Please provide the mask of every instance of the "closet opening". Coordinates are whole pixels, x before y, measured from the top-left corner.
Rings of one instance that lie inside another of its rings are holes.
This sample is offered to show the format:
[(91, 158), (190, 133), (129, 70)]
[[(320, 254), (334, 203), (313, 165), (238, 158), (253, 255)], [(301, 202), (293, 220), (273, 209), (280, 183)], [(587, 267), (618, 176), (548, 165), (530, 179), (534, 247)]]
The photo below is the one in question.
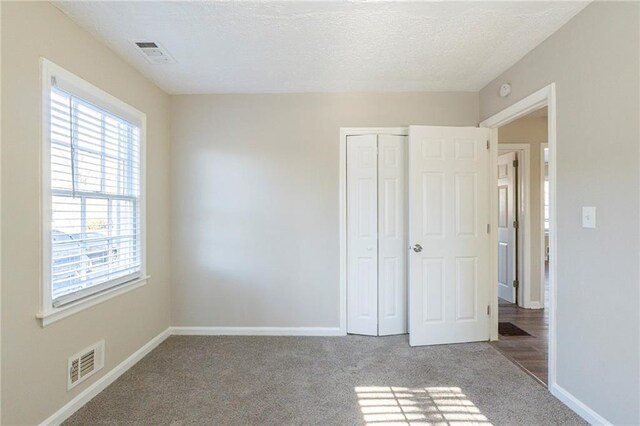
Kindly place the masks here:
[(341, 238), (346, 259), (341, 259), (344, 287), (341, 314), (345, 315), (341, 322), (345, 333), (374, 336), (404, 334), (408, 332), (407, 252), (407, 215), (407, 128), (385, 129), (343, 129), (341, 155), (345, 155), (343, 175), (344, 189), (343, 200), (346, 205), (341, 206), (345, 238)]

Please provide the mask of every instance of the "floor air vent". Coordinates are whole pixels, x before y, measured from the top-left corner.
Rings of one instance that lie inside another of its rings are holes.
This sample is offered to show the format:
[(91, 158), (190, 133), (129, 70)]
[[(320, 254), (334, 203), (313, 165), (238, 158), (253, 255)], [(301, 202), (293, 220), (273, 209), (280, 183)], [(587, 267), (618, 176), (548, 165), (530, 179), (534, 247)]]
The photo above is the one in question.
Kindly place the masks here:
[(71, 389), (104, 367), (104, 350), (105, 344), (103, 340), (73, 356), (68, 360), (68, 389)]

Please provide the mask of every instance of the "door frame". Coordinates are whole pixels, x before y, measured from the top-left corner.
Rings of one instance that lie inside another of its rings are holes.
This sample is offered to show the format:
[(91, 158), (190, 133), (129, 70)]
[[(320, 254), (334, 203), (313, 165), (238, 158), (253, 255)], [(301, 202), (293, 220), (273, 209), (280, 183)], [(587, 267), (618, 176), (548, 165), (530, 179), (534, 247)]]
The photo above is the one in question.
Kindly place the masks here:
[(514, 152), (518, 153), (518, 174), (521, 198), (521, 202), (518, 207), (522, 225), (519, 241), (519, 254), (521, 267), (517, 278), (521, 284), (518, 290), (518, 299), (521, 307), (529, 309), (532, 308), (530, 287), (531, 279), (531, 258), (532, 252), (530, 190), (530, 145), (526, 143), (509, 143), (507, 144), (498, 144), (498, 155), (500, 155), (501, 151)]
[[(557, 147), (556, 130), (556, 83), (552, 83), (493, 115), (478, 125), (491, 129), (492, 146), (498, 145), (498, 128), (541, 108), (548, 107), (548, 146), (549, 150), (550, 210), (549, 243), (550, 256), (549, 265), (549, 328), (548, 389), (554, 389), (556, 385), (556, 358), (557, 336), (556, 295), (557, 271), (556, 267), (557, 239), (557, 215), (556, 192), (557, 175), (556, 170), (556, 151)], [(491, 340), (498, 340), (498, 313), (497, 286), (492, 285), (491, 330)], [(493, 187), (497, 186), (497, 149), (493, 149), (491, 153)], [(498, 265), (497, 260), (497, 250), (492, 250), (493, 255), (491, 269), (493, 277), (491, 282), (497, 282)], [(491, 238), (493, 247), (497, 247), (497, 233), (494, 225), (492, 227)], [(492, 206), (497, 205), (494, 193)]]
[(347, 158), (346, 151), (347, 137), (351, 136), (375, 134), (377, 135), (381, 134), (401, 136), (408, 136), (408, 127), (372, 127), (368, 128), (352, 127), (341, 127), (340, 132), (339, 155), (339, 240), (340, 244), (339, 248), (340, 256), (340, 323), (339, 327), (341, 335), (347, 335), (347, 229)]
[[(542, 231), (540, 237), (541, 241), (540, 250), (541, 264), (540, 269), (540, 293), (539, 297), (540, 303), (539, 309), (545, 309), (545, 269), (546, 257), (545, 242), (544, 215), (544, 211), (545, 205), (544, 201), (545, 191), (544, 187), (545, 177), (544, 169), (545, 167), (544, 150), (548, 147), (548, 143), (540, 143), (540, 168), (541, 172), (540, 179), (540, 207), (541, 229)], [(550, 185), (552, 181), (549, 179)]]

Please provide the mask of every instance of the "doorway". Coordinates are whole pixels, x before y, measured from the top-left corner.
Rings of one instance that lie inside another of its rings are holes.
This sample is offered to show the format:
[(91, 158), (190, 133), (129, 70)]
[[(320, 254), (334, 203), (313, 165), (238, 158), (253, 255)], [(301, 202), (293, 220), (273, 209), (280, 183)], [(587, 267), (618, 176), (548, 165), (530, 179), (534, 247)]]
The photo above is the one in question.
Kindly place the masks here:
[[(547, 108), (541, 108), (498, 129), (499, 152), (498, 161), (498, 217), (499, 309), (499, 340), (493, 345), (514, 362), (545, 385), (548, 381), (548, 333), (549, 317), (545, 310), (544, 290), (546, 286), (544, 262), (540, 255), (548, 225), (548, 204), (545, 210), (545, 183), (545, 163), (538, 158), (543, 154), (543, 145), (546, 141), (548, 115)], [(523, 239), (521, 223), (524, 216), (529, 218), (528, 225), (532, 228), (533, 238)], [(524, 183), (534, 188), (525, 205), (521, 192)], [(521, 272), (521, 265), (525, 262), (534, 267), (525, 278)], [(508, 276), (508, 284), (512, 284), (512, 294), (504, 291), (503, 276)], [(528, 150), (517, 150), (511, 142), (528, 146)], [(527, 165), (531, 172), (525, 178), (521, 172)], [(505, 254), (507, 242), (513, 242), (513, 249)], [(524, 155), (534, 150), (535, 156)], [(505, 221), (507, 217), (506, 227), (501, 226)]]
[[(498, 209), (497, 223), (498, 241), (498, 297), (526, 309), (535, 309), (540, 307), (537, 286), (530, 288), (532, 280), (538, 280), (537, 274), (532, 274), (532, 269), (537, 263), (532, 261), (532, 257), (537, 251), (537, 246), (534, 242), (532, 232), (532, 219), (537, 222), (538, 218), (531, 210), (537, 208), (536, 194), (531, 195), (531, 178), (538, 175), (535, 158), (531, 154), (531, 150), (536, 148), (536, 143), (512, 143), (513, 140), (522, 140), (507, 132), (505, 141), (498, 137), (497, 183), (498, 187), (497, 197)], [(538, 131), (542, 130), (546, 132), (546, 125), (538, 127)], [(546, 140), (546, 136), (535, 135), (542, 140)]]
[[(506, 226), (503, 234), (496, 237), (496, 314), (494, 320), (493, 346), (511, 361), (534, 377), (543, 385), (552, 387), (555, 382), (555, 268), (553, 255), (555, 248), (554, 204), (555, 170), (555, 91), (552, 85), (534, 94), (483, 123), (494, 129), (494, 133), (501, 156), (496, 155), (496, 199), (495, 210), (496, 220)], [(517, 187), (521, 192), (525, 185), (529, 190), (528, 197), (519, 197), (517, 189), (510, 194), (509, 187), (512, 183), (507, 177), (510, 171), (514, 173), (513, 177), (523, 179)], [(515, 230), (522, 231), (525, 219), (527, 219), (528, 238), (520, 231), (515, 245), (507, 254), (505, 247), (514, 240)], [(530, 154), (528, 160), (524, 160), (523, 152), (516, 151), (513, 144), (526, 145)], [(529, 167), (529, 172), (525, 178), (522, 171), (514, 168), (506, 170), (513, 160), (517, 166)], [(513, 293), (507, 292), (503, 285), (510, 279), (509, 271), (513, 277)], [(513, 196), (513, 206), (508, 203)], [(512, 216), (516, 217), (513, 222), (509, 220)], [(502, 231), (500, 223), (497, 230)]]

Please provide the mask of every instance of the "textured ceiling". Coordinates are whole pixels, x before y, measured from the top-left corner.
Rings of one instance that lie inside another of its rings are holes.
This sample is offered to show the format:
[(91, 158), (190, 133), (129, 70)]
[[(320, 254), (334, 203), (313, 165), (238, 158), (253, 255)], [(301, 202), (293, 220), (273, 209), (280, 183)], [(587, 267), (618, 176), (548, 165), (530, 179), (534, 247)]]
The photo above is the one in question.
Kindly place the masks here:
[[(56, 6), (110, 47), (166, 91), (173, 94), (206, 93), (389, 91), (477, 91), (553, 33), (589, 3), (583, 2), (399, 2), (274, 1), (176, 2), (139, 1), (135, 2), (53, 2)], [(135, 49), (131, 40), (150, 40), (160, 42), (176, 60), (176, 64), (151, 65)]]

